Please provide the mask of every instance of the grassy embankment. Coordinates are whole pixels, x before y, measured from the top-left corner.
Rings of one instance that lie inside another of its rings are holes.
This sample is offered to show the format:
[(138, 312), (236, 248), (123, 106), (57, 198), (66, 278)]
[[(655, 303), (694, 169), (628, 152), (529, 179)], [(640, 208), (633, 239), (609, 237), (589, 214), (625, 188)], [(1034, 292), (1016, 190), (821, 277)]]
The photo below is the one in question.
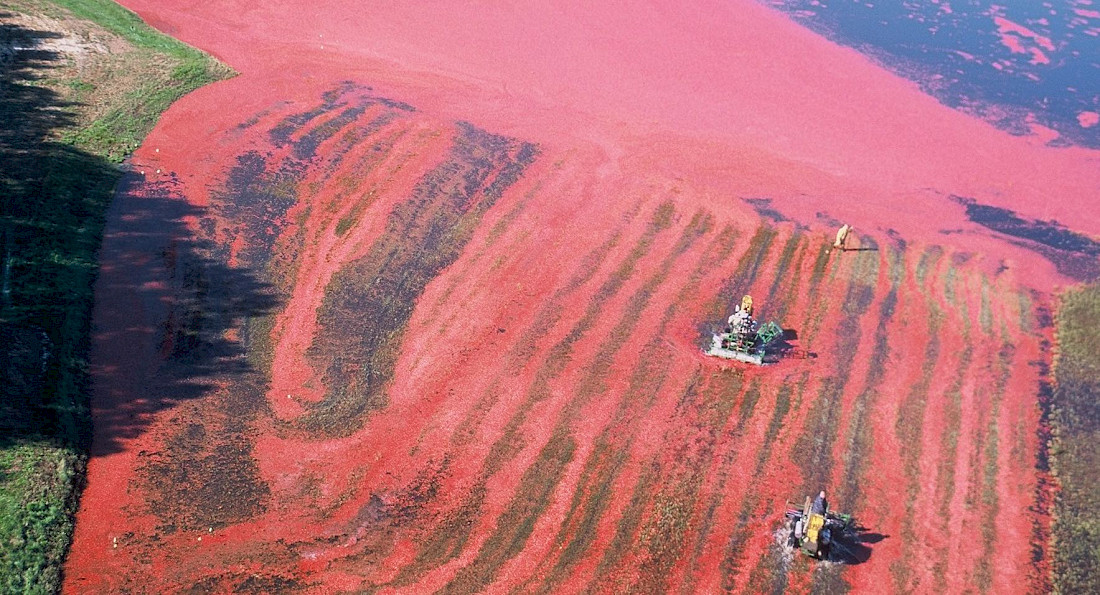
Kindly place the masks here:
[(0, 447), (0, 592), (47, 593), (59, 590), (62, 562), (72, 534), (72, 521), (90, 437), (88, 354), (92, 292), (105, 213), (121, 171), (118, 164), (133, 151), (172, 102), (204, 84), (230, 76), (231, 70), (209, 57), (146, 26), (137, 16), (109, 0), (0, 0), (0, 122), (0, 220)]
[(1100, 519), (1095, 515), (1100, 506), (1100, 423), (1100, 289), (1099, 284), (1068, 291), (1063, 295), (1056, 318), (1057, 351), (1054, 368), (1055, 386), (1051, 415), (1053, 442), (1051, 447), (1053, 471), (1061, 486), (1054, 508), (1054, 521), (1052, 526), (1054, 586), (1057, 593), (1100, 593)]

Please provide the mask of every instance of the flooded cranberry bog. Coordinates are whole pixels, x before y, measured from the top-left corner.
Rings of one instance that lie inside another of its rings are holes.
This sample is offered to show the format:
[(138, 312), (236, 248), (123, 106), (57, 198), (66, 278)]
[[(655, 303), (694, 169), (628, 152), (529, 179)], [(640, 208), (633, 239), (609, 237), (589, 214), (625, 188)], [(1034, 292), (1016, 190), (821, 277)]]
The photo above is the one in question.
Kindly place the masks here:
[[(856, 53), (817, 36), (770, 8), (747, 2), (698, 2), (697, 13), (501, 4), (493, 12), (445, 2), (430, 10), (328, 2), (255, 6), (127, 1), (148, 22), (229, 62), (242, 75), (193, 93), (171, 109), (137, 154), (116, 199), (104, 243), (93, 340), (95, 441), (65, 578), (69, 592), (578, 592), (1040, 591), (1048, 588), (1051, 485), (1045, 459), (1053, 291), (1097, 276), (1096, 152), (1072, 143), (1055, 147), (1038, 128), (1020, 137), (943, 105)], [(782, 544), (785, 503), (822, 490), (859, 524), (843, 553), (824, 563), (791, 553)], [(753, 295), (762, 318), (781, 322), (791, 356), (764, 368), (705, 357), (701, 351), (744, 293)], [(857, 230), (847, 251), (829, 250), (842, 221)]]

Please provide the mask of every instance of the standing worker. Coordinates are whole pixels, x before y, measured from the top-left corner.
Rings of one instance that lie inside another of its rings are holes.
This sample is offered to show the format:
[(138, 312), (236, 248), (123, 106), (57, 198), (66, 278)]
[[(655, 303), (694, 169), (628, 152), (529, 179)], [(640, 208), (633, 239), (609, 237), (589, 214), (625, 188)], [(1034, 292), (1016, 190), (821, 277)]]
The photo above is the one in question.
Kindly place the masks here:
[(839, 249), (842, 251), (846, 250), (846, 245), (848, 236), (852, 229), (848, 224), (844, 224), (838, 231), (836, 237), (833, 247), (835, 249)]

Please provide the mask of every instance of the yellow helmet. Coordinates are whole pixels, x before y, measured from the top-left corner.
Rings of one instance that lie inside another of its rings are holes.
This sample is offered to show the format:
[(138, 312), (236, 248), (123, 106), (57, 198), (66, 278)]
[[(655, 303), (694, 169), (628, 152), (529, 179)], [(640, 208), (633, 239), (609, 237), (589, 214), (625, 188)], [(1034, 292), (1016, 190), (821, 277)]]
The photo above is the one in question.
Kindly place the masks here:
[(743, 295), (740, 306), (740, 310), (745, 312), (751, 315), (753, 307), (753, 298), (749, 295)]

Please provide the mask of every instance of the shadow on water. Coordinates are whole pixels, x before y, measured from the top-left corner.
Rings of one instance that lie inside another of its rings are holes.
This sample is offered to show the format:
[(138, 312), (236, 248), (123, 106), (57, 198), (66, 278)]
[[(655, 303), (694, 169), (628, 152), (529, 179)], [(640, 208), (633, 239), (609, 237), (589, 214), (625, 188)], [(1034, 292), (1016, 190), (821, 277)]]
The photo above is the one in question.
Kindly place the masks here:
[[(223, 248), (197, 236), (186, 222), (201, 220), (205, 210), (192, 206), (176, 192), (176, 181), (146, 183), (138, 173), (125, 174), (109, 213), (101, 257), (102, 270), (97, 284), (92, 353), (95, 435), (90, 454), (100, 456), (123, 449), (123, 442), (142, 434), (152, 414), (183, 402), (215, 394), (237, 393), (241, 386), (257, 387), (263, 380), (246, 357), (249, 322), (271, 314), (281, 304), (276, 290), (250, 270), (226, 265)], [(246, 391), (234, 397), (248, 400), (225, 410), (249, 418), (262, 403), (262, 392)]]
[(798, 347), (794, 342), (798, 342), (799, 336), (798, 330), (793, 329), (783, 329), (783, 333), (771, 343), (767, 346), (767, 351), (777, 355), (779, 360), (786, 359), (815, 359), (818, 357), (817, 353)]
[[(189, 204), (179, 193), (176, 179), (147, 183), (138, 172), (125, 175), (109, 214), (101, 255), (102, 270), (97, 284), (92, 353), (94, 439), (90, 451), (92, 457), (128, 450), (138, 452), (135, 484), (143, 492), (148, 510), (160, 520), (159, 530), (216, 528), (247, 520), (264, 511), (270, 490), (260, 476), (252, 451), (252, 424), (266, 409), (265, 376), (248, 360), (250, 329), (281, 305), (280, 293), (248, 269), (228, 265), (226, 248), (197, 235), (191, 223), (201, 220), (206, 211)], [(158, 434), (134, 444), (133, 440), (147, 433), (153, 420), (158, 422)]]
[(858, 565), (866, 562), (871, 558), (873, 546), (890, 536), (873, 532), (862, 526), (857, 526), (854, 530), (848, 531), (834, 542), (830, 555), (830, 561), (841, 563), (847, 565)]

